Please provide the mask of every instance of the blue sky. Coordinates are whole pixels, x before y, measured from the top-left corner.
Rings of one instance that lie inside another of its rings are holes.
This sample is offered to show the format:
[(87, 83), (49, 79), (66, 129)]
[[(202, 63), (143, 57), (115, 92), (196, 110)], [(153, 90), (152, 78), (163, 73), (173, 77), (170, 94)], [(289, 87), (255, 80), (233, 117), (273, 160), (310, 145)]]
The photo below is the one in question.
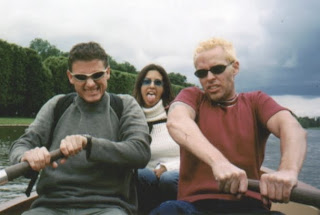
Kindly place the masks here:
[(289, 109), (299, 101), (307, 107), (300, 106), (296, 112), (304, 112), (309, 116), (320, 116), (320, 101), (316, 98), (320, 97), (320, 42), (320, 21), (319, 16), (320, 0), (280, 0), (257, 1), (253, 0), (151, 0), (70, 0), (66, 1), (34, 0), (23, 1), (13, 0), (3, 0), (0, 6), (0, 39), (26, 47), (35, 38), (41, 38), (47, 40), (61, 50), (68, 51), (77, 42), (95, 41), (100, 43), (110, 55), (120, 62), (128, 61), (139, 70), (148, 63), (159, 63), (169, 72), (177, 72), (186, 76), (188, 82), (199, 84), (198, 80), (193, 76), (194, 69), (192, 60), (193, 52), (198, 42), (213, 36), (226, 38), (234, 43), (240, 63), (240, 72), (236, 78), (236, 87), (238, 92), (257, 90), (262, 90), (278, 99), (280, 103), (288, 103)]

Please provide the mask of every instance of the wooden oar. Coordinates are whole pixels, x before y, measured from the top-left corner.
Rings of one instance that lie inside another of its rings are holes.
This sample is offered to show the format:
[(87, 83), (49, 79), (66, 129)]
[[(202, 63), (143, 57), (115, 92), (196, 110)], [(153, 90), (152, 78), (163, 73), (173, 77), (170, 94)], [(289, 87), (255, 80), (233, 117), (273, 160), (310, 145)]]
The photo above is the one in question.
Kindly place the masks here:
[[(309, 205), (314, 206), (320, 209), (320, 190), (315, 188), (311, 189), (303, 188), (298, 185), (292, 189), (290, 200), (291, 201), (295, 202)], [(0, 185), (5, 184), (9, 181), (10, 181), (23, 175), (28, 171), (31, 169), (28, 162), (22, 162), (17, 164), (16, 164), (6, 168), (4, 170), (0, 170)], [(248, 189), (253, 191), (260, 192), (259, 184), (258, 180), (249, 179), (248, 182)], [(51, 162), (52, 162), (59, 159), (63, 157), (63, 155), (59, 149), (50, 152), (51, 158)]]
[[(31, 168), (28, 162), (24, 161), (24, 162), (19, 163), (6, 168), (2, 170), (0, 170), (0, 185), (6, 184), (8, 181), (12, 181), (12, 180), (21, 176), (28, 172)], [(50, 152), (51, 158), (51, 162), (52, 162), (59, 159), (63, 157), (63, 155), (59, 148)]]
[[(300, 187), (298, 183), (298, 186), (294, 187), (291, 192), (290, 199), (290, 201), (309, 205), (314, 206), (320, 209), (320, 190), (316, 188), (312, 189), (304, 188)], [(260, 192), (259, 183), (259, 181), (258, 180), (248, 179), (248, 189), (253, 191)]]

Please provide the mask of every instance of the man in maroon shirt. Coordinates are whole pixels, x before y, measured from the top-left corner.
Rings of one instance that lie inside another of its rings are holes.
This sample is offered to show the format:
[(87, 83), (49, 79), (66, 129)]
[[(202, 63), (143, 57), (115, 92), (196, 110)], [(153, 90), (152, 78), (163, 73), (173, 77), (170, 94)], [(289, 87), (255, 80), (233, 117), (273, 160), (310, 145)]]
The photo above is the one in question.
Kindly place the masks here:
[[(239, 71), (240, 64), (236, 57), (235, 51), (232, 44), (224, 39), (212, 38), (199, 44), (194, 55), (195, 74), (200, 80), (203, 90), (193, 87), (182, 90), (170, 106), (167, 125), (170, 133), (174, 140), (180, 145), (181, 155), (180, 174), (178, 194), (178, 200), (166, 202), (154, 210), (151, 214), (186, 214), (241, 213), (252, 214), (256, 213), (279, 214), (278, 212), (270, 212), (270, 201), (283, 202), (288, 202), (292, 188), (297, 184), (299, 172), (302, 166), (306, 151), (306, 133), (288, 109), (280, 106), (271, 97), (260, 91), (244, 93), (237, 93), (235, 89), (234, 80)], [(280, 138), (281, 142), (281, 159), (279, 167), (276, 172), (260, 175), (259, 171), (264, 158), (265, 145), (270, 133)], [(248, 178), (260, 180), (260, 193), (248, 191)]]

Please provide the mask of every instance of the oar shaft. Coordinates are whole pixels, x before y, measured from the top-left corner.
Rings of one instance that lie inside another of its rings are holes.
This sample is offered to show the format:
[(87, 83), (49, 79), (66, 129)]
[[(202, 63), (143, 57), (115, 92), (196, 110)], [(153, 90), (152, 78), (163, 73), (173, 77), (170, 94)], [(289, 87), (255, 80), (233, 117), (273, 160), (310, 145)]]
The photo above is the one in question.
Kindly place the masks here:
[[(24, 162), (19, 163), (6, 168), (4, 170), (0, 170), (0, 185), (3, 184), (7, 183), (8, 181), (12, 181), (12, 180), (21, 176), (28, 172), (31, 168), (28, 162), (24, 161)], [(57, 149), (50, 152), (51, 158), (51, 162), (52, 162), (63, 157), (63, 155), (60, 150), (61, 149)]]
[[(320, 190), (316, 189), (316, 188), (312, 190), (310, 189), (299, 187), (299, 185), (292, 189), (290, 197), (290, 201), (314, 206), (318, 208), (320, 208)], [(251, 190), (258, 192), (260, 192), (259, 181), (257, 180), (249, 179), (248, 182), (248, 189)]]

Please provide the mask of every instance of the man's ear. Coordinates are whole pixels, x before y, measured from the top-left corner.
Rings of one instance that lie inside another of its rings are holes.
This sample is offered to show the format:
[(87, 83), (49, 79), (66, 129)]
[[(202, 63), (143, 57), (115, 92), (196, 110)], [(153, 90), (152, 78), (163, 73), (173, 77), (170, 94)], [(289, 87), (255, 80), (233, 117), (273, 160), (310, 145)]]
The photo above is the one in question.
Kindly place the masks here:
[(74, 84), (74, 80), (72, 75), (70, 71), (68, 69), (67, 72), (66, 72), (70, 83), (73, 84)]
[(106, 77), (108, 81), (110, 79), (111, 69), (109, 65), (108, 68), (106, 70)]
[(240, 65), (239, 61), (235, 61), (232, 65), (233, 69), (233, 73), (235, 77), (239, 72), (239, 69)]

